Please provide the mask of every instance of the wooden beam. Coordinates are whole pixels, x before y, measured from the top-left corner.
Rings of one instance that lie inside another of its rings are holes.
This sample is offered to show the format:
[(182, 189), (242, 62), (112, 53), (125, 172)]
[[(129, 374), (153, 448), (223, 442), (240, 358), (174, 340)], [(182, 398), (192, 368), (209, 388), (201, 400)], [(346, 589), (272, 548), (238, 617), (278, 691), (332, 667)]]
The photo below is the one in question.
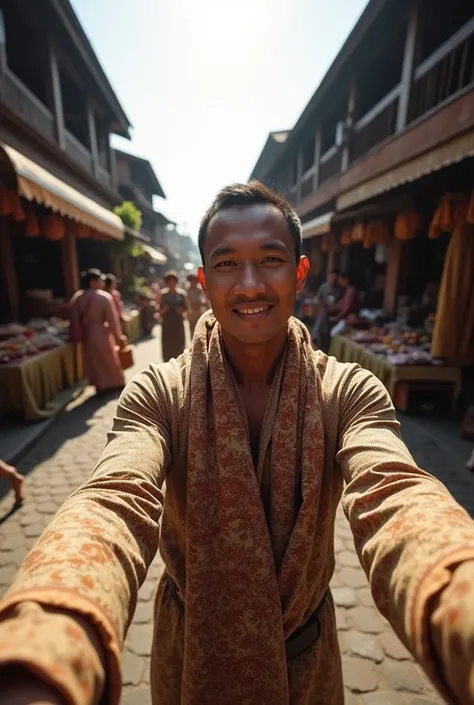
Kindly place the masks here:
[(97, 177), (99, 168), (99, 157), (97, 137), (95, 117), (94, 108), (90, 101), (88, 101), (86, 111), (87, 109), (87, 116), (89, 139), (92, 157), (94, 173)]
[[(346, 125), (352, 125), (354, 121), (356, 102), (356, 84), (354, 79), (350, 85), (348, 98), (346, 120)], [(346, 139), (346, 142), (343, 146), (342, 150), (341, 165), (341, 172), (344, 172), (348, 169), (350, 160), (350, 141)]]
[(6, 41), (6, 33), (3, 13), (0, 7), (0, 87), (3, 83), (3, 75), (7, 67)]
[(384, 309), (390, 312), (395, 313), (399, 288), (402, 259), (403, 242), (393, 237), (391, 237), (387, 246), (387, 269), (384, 296)]
[(320, 124), (317, 129), (315, 141), (314, 169), (315, 168), (313, 180), (313, 191), (317, 190), (319, 186), (319, 173), (320, 167), (321, 145), (321, 129)]
[(412, 0), (406, 33), (400, 90), (397, 119), (396, 131), (399, 132), (403, 131), (407, 125), (411, 90), (416, 57), (420, 8), (419, 0)]
[(50, 58), (50, 71), (52, 91), (54, 107), (55, 123), (57, 140), (59, 145), (63, 151), (66, 147), (65, 136), (64, 115), (61, 88), (59, 67), (55, 50), (51, 45), (49, 54)]
[(66, 227), (65, 235), (61, 242), (62, 266), (67, 298), (70, 299), (80, 287), (76, 240), (70, 228)]
[(302, 183), (303, 163), (304, 154), (303, 153), (303, 147), (301, 147), (298, 152), (297, 157), (297, 163), (296, 186), (296, 203), (299, 203), (301, 200), (301, 187)]
[(6, 217), (0, 216), (0, 273), (5, 285), (7, 297), (9, 303), (12, 320), (18, 320), (20, 313), (20, 306), (18, 281), (11, 237), (11, 230)]

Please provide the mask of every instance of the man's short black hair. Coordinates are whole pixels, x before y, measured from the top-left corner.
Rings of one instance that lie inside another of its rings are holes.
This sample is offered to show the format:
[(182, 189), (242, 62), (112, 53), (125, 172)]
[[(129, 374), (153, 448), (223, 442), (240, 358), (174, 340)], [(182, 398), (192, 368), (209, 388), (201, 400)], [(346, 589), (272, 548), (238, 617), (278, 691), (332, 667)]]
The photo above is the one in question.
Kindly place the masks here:
[(204, 265), (204, 244), (210, 221), (219, 211), (236, 206), (249, 206), (257, 204), (266, 204), (274, 206), (284, 215), (294, 242), (296, 261), (300, 261), (302, 242), (302, 233), (300, 219), (291, 205), (285, 198), (273, 191), (257, 180), (253, 180), (248, 183), (235, 183), (224, 188), (219, 192), (201, 220), (198, 238), (198, 244), (202, 260)]

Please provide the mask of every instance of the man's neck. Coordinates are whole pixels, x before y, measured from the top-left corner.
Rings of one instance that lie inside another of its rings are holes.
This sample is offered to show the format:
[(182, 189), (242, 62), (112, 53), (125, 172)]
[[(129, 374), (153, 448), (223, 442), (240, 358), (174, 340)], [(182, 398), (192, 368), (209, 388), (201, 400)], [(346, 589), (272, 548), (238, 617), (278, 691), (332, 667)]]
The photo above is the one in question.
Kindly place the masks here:
[(223, 346), (226, 356), (239, 386), (244, 389), (257, 391), (266, 387), (271, 384), (287, 342), (288, 330), (285, 326), (273, 339), (261, 344), (244, 344), (222, 331)]

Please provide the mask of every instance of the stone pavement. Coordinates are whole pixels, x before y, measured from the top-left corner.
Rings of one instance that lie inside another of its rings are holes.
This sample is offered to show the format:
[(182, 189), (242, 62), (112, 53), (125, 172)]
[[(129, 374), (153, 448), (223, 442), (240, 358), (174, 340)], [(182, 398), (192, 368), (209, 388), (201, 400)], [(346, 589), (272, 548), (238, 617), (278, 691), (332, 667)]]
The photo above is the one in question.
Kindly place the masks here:
[[(26, 477), (26, 503), (18, 510), (11, 513), (12, 501), (11, 493), (0, 500), (0, 595), (8, 588), (18, 566), (66, 497), (87, 478), (104, 446), (106, 432), (110, 425), (117, 399), (97, 400), (89, 391), (68, 407), (67, 411), (17, 466)], [(368, 584), (356, 557), (350, 530), (344, 515), (339, 511), (336, 523), (335, 540), (337, 564), (332, 586), (335, 600), (346, 687), (346, 705), (434, 705), (442, 702), (374, 606)], [(163, 566), (159, 555), (152, 564), (146, 580), (140, 591), (136, 612), (126, 639), (123, 670), (124, 692), (122, 705), (149, 705), (149, 670), (154, 594)], [(474, 477), (461, 466), (451, 467), (451, 453), (445, 443), (436, 445), (436, 434), (425, 433), (423, 424), (415, 424), (406, 419), (403, 423), (406, 439), (419, 464), (435, 474), (447, 485), (459, 501), (474, 515)], [(159, 357), (159, 340), (153, 339), (135, 346), (136, 368), (142, 368)], [(0, 486), (0, 499), (4, 487)]]

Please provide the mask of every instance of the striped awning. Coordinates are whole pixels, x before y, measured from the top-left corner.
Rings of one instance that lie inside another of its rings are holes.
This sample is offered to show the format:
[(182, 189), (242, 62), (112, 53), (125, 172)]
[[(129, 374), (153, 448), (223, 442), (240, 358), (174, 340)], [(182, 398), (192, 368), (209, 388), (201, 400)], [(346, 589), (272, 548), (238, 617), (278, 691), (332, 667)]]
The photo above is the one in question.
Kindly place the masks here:
[(324, 235), (330, 232), (330, 228), (331, 220), (334, 215), (333, 211), (324, 214), (307, 222), (302, 224), (302, 235), (303, 239), (308, 239), (315, 236)]
[(42, 204), (54, 211), (86, 225), (99, 232), (112, 238), (119, 240), (124, 238), (124, 225), (118, 216), (59, 179), (27, 157), (9, 146), (0, 143), (0, 148), (6, 155), (16, 175), (18, 192), (22, 196), (28, 200)]

